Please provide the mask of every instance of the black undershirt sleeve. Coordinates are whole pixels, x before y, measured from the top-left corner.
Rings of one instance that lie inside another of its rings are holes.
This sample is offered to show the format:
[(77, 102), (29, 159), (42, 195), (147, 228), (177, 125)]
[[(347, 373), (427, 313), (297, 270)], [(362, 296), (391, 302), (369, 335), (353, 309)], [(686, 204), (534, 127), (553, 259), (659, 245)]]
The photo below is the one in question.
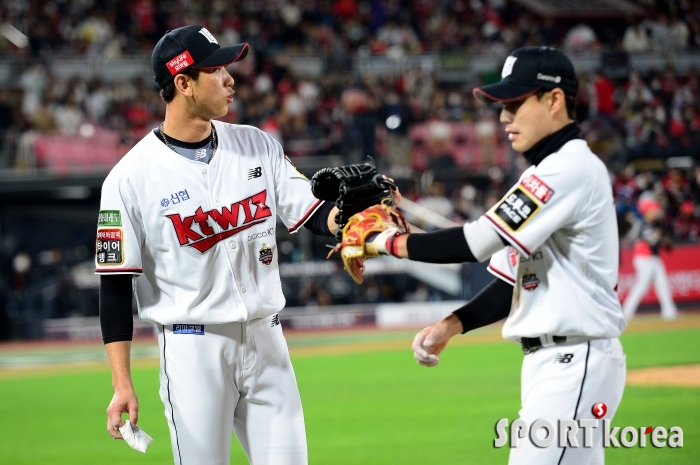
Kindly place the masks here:
[(475, 262), (477, 261), (467, 243), (462, 227), (454, 227), (423, 234), (409, 234), (406, 245), (408, 253), (409, 260), (431, 263), (454, 263)]
[[(468, 244), (462, 227), (454, 227), (423, 234), (410, 234), (406, 243), (408, 254), (410, 260), (428, 263), (454, 263), (477, 262)], [(509, 245), (503, 238), (499, 236), (504, 245)]]
[(323, 202), (319, 208), (315, 212), (304, 224), (305, 228), (318, 235), (334, 237), (334, 235), (329, 229), (327, 221), (334, 204), (330, 202)]
[(120, 274), (118, 275), (101, 275), (100, 280), (99, 303), (99, 312), (100, 322), (104, 344), (121, 341), (131, 341), (133, 336), (132, 295), (133, 291), (131, 274)]
[(495, 279), (465, 305), (453, 312), (459, 319), (462, 323), (463, 329), (462, 335), (468, 331), (492, 324), (508, 316), (511, 309), (513, 290), (513, 286), (500, 279)]

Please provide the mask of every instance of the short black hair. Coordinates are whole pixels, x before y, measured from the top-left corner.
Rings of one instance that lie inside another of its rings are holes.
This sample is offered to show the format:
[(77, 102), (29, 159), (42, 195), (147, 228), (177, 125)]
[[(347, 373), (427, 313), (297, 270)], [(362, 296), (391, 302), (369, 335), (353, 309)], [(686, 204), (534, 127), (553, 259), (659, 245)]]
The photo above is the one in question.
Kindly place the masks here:
[[(568, 117), (576, 122), (576, 97), (565, 93), (565, 103)], [(537, 91), (535, 95), (537, 96), (538, 100), (541, 99), (544, 94), (551, 91), (551, 90), (542, 89)]]
[[(158, 92), (165, 103), (170, 103), (174, 99), (176, 91), (175, 87), (174, 82), (171, 82)], [(183, 74), (191, 78), (196, 81), (198, 78), (200, 70), (191, 68), (186, 70), (178, 74)]]

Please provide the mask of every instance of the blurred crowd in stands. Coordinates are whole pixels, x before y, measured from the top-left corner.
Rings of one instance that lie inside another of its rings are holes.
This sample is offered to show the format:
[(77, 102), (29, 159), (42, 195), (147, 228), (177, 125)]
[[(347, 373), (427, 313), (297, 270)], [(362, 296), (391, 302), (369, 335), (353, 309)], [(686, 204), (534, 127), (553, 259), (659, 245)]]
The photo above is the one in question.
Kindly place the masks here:
[[(345, 161), (357, 162), (365, 155), (373, 156), (382, 169), (398, 179), (405, 197), (459, 223), (475, 219), (496, 202), (525, 165), (521, 157), (510, 154), (498, 121), (499, 109), (478, 103), (470, 93), (475, 82), (445, 82), (421, 66), (397, 74), (355, 76), (350, 70), (352, 55), (383, 55), (394, 58), (435, 51), (453, 51), (500, 56), (523, 45), (553, 45), (575, 55), (589, 51), (671, 54), (675, 52), (700, 50), (700, 0), (642, 0), (635, 2), (649, 14), (632, 18), (586, 21), (540, 17), (513, 0), (296, 0), (244, 0), (237, 2), (190, 0), (30, 0), (3, 2), (0, 6), (0, 23), (11, 24), (28, 35), (28, 47), (18, 48), (0, 36), (0, 55), (24, 60), (13, 87), (0, 87), (0, 167), (27, 171), (43, 166), (36, 142), (46, 135), (58, 135), (73, 140), (115, 133), (118, 157), (162, 120), (165, 108), (148, 76), (111, 83), (79, 76), (63, 78), (53, 73), (46, 59), (57, 55), (108, 58), (148, 53), (166, 30), (193, 23), (205, 24), (222, 45), (248, 41), (254, 54), (231, 68), (236, 94), (225, 121), (258, 126), (278, 139), (292, 158), (340, 154)], [(641, 195), (654, 195), (664, 206), (675, 240), (697, 242), (700, 231), (700, 77), (695, 67), (680, 73), (670, 66), (643, 73), (631, 67), (622, 75), (605, 71), (581, 74), (576, 114), (585, 138), (611, 169), (623, 240), (634, 240), (641, 220), (635, 204)], [(87, 243), (79, 252), (54, 250), (32, 257), (19, 250), (3, 257), (1, 285), (15, 290), (28, 287), (30, 270), (80, 265), (92, 253)], [(440, 294), (415, 281), (403, 284), (379, 279), (362, 288), (361, 302), (439, 298)], [(288, 297), (290, 304), (350, 302), (345, 282), (319, 287), (311, 281), (297, 285)], [(296, 75), (288, 54), (322, 54), (340, 65), (317, 79)], [(324, 257), (327, 249), (317, 243), (309, 254), (292, 242), (281, 248), (280, 260), (291, 262)], [(85, 288), (95, 287), (84, 268), (78, 275)], [(498, 68), (481, 77), (485, 82), (499, 79)]]

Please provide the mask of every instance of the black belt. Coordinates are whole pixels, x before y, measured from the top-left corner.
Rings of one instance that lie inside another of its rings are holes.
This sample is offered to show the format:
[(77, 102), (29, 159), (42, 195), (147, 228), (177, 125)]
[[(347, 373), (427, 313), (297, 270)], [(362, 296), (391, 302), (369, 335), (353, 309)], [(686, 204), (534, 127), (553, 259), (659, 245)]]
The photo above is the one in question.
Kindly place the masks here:
[[(521, 342), (523, 353), (527, 355), (536, 351), (542, 347), (545, 343), (542, 342), (542, 338), (538, 337), (533, 338), (521, 338)], [(567, 336), (553, 336), (552, 339), (553, 343), (556, 344), (567, 341)]]

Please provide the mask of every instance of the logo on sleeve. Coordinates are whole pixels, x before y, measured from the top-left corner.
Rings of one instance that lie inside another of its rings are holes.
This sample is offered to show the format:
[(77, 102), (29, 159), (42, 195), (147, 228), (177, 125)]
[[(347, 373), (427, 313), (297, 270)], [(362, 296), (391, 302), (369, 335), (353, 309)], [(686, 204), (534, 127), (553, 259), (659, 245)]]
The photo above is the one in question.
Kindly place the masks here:
[(520, 184), (529, 192), (539, 200), (543, 203), (547, 203), (547, 201), (554, 195), (554, 191), (541, 180), (533, 174), (522, 180)]
[(494, 210), (494, 214), (500, 218), (511, 230), (516, 231), (521, 228), (524, 223), (530, 218), (535, 215), (540, 207), (518, 186), (497, 205)]
[(123, 234), (122, 229), (116, 228), (101, 228), (97, 230), (96, 253), (96, 259), (98, 266), (105, 266), (120, 265), (124, 262), (123, 249)]
[[(240, 232), (263, 222), (273, 215), (266, 203), (268, 191), (264, 190), (254, 195), (234, 203), (229, 207), (224, 207), (220, 210), (214, 209), (204, 212), (201, 206), (196, 210), (194, 214), (183, 218), (178, 214), (167, 215), (173, 225), (180, 246), (192, 247), (202, 253), (206, 252), (219, 242)], [(218, 225), (223, 232), (215, 233), (213, 225)]]
[(100, 210), (98, 217), (98, 226), (122, 226), (121, 218), (121, 214), (119, 210)]

